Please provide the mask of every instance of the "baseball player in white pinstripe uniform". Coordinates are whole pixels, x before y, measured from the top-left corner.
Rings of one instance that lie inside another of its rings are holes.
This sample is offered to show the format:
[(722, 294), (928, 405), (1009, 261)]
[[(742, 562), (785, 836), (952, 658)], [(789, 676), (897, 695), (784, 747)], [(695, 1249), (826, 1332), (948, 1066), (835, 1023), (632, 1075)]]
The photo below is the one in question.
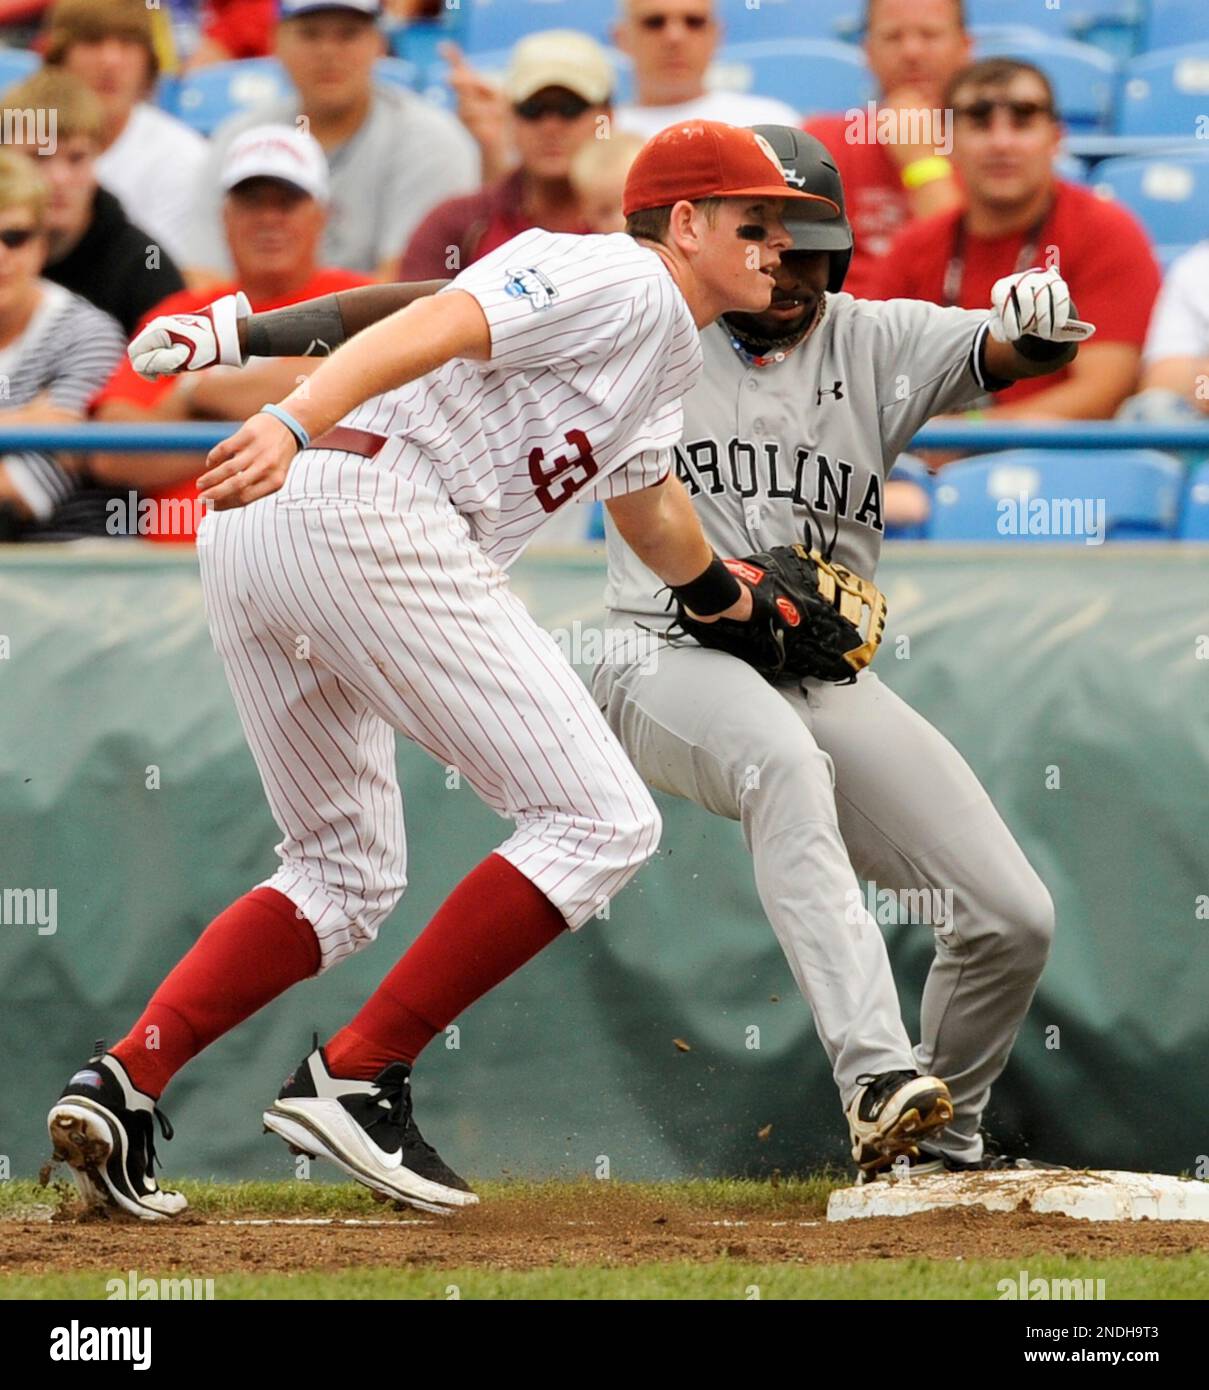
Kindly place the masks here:
[[(682, 427), (680, 400), (701, 369), (698, 329), (728, 310), (766, 308), (780, 251), (793, 244), (783, 217), (835, 216), (834, 202), (790, 187), (766, 141), (717, 122), (687, 122), (647, 143), (626, 185), (630, 235), (583, 238), (528, 231), (463, 273), (446, 290), (363, 331), (278, 406), (268, 406), (211, 453), (201, 487), (218, 512), (205, 521), (198, 545), (210, 625), (282, 839), (279, 871), (217, 918), (160, 987), (129, 1034), (73, 1075), (47, 1121), (57, 1157), (70, 1164), (84, 1197), (154, 1220), (177, 1214), (185, 1200), (155, 1182), (153, 1124), (163, 1086), (194, 1054), (281, 992), (371, 942), (405, 886), (403, 815), (394, 762), (395, 729), (465, 775), (485, 802), (514, 821), (515, 833), (459, 886), (354, 1019), (295, 1068), (264, 1122), (301, 1152), (326, 1157), (378, 1193), (442, 1213), (478, 1200), (421, 1137), (411, 1113), (410, 1070), (416, 1055), (452, 1018), (559, 935), (586, 922), (655, 849), (660, 826), (653, 802), (573, 670), (509, 591), (505, 570), (543, 520), (585, 488), (619, 504), (618, 525), (637, 554), (701, 616), (747, 619), (753, 598), (709, 549), (670, 461)], [(225, 360), (237, 313), (230, 303), (141, 338), (140, 368), (153, 374)]]

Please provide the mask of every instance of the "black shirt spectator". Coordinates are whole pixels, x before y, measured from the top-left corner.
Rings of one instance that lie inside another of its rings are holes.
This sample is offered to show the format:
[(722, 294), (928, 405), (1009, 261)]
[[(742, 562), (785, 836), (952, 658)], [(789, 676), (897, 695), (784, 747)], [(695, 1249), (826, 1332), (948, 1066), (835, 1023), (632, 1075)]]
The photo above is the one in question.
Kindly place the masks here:
[(164, 298), (184, 288), (185, 282), (178, 268), (166, 252), (154, 245), (152, 237), (130, 221), (118, 200), (105, 189), (97, 187), (92, 218), (83, 236), (60, 260), (48, 262), (43, 271), (44, 277), (86, 298), (119, 321), (130, 336), (144, 315)]
[(98, 98), (80, 78), (59, 70), (43, 69), (3, 94), (3, 106), (13, 116), (8, 144), (29, 158), (46, 184), (47, 199), (41, 221), (46, 235), (45, 278), (66, 287), (108, 313), (131, 334), (148, 309), (185, 287), (181, 273), (163, 248), (141, 225), (131, 222), (122, 203), (99, 183), (95, 166), (104, 118)]

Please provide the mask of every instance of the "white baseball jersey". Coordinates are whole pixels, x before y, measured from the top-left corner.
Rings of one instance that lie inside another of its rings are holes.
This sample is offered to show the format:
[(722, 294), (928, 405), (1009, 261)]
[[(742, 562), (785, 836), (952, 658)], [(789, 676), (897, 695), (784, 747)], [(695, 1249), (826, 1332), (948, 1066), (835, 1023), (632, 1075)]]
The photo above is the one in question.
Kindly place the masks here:
[[(824, 316), (809, 338), (776, 363), (748, 367), (739, 359), (722, 320), (701, 332), (705, 364), (700, 380), (685, 400), (685, 437), (675, 452), (677, 473), (687, 487), (708, 540), (720, 555), (737, 557), (801, 540), (812, 508), (829, 541), (838, 519), (836, 559), (867, 579), (874, 576), (884, 532), (883, 491), (887, 472), (918, 430), (933, 415), (972, 404), (987, 391), (979, 366), (979, 351), (989, 312), (940, 307), (915, 300), (863, 301), (844, 293), (827, 295)], [(663, 612), (660, 580), (638, 561), (611, 525), (607, 525), (609, 573), (606, 601), (609, 609), (654, 615)]]
[(266, 882), (289, 898), (316, 932), (325, 968), (373, 940), (406, 882), (406, 851), (394, 748), (396, 729), (467, 781), (485, 802), (515, 825), (499, 852), (543, 892), (574, 930), (592, 918), (656, 848), (660, 821), (652, 800), (569, 662), (511, 592), (503, 571), (545, 519), (589, 486), (606, 496), (648, 486), (669, 473), (682, 427), (681, 396), (701, 371), (701, 343), (686, 303), (660, 258), (625, 235), (582, 238), (533, 230), (504, 245), (451, 282), (476, 297), (490, 325), (493, 353), (490, 362), (453, 361), (411, 385), (374, 398), (345, 417), (344, 424), (390, 436), (372, 460), (334, 449), (303, 449), (278, 492), (246, 507), (210, 514), (199, 531), (199, 554), (211, 630), (280, 831), (280, 869)]
[(682, 429), (681, 399), (701, 371), (700, 339), (687, 305), (660, 257), (624, 234), (583, 237), (535, 229), (519, 235), (458, 275), (441, 293), (462, 289), (477, 298), (491, 328), (492, 358), (486, 363), (455, 359), (417, 382), (374, 398), (347, 415), (341, 424), (392, 436), (390, 443), (370, 462), (330, 450), (303, 452), (291, 470), (283, 494), (357, 495), (389, 507), (398, 505), (397, 482), (443, 492), (467, 520), (484, 551), (502, 567), (511, 563), (544, 521), (588, 486), (602, 498), (649, 486), (668, 474)]

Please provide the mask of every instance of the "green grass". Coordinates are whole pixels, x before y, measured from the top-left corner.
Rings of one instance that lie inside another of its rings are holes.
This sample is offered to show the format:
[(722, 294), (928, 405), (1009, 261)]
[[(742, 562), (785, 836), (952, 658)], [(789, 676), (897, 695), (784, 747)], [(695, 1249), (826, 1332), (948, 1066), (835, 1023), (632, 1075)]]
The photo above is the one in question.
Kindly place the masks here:
[[(558, 1267), (529, 1271), (503, 1271), (479, 1268), (438, 1270), (377, 1268), (324, 1273), (214, 1275), (216, 1299), (511, 1299), (709, 1299), (713, 1300), (780, 1299), (998, 1299), (998, 1280), (1017, 1280), (1020, 1261), (932, 1261), (916, 1259), (823, 1266), (761, 1265), (729, 1260), (695, 1263), (681, 1261), (623, 1267)], [(1167, 1258), (1139, 1257), (1094, 1261), (1032, 1255), (1026, 1260), (1030, 1278), (1104, 1279), (1107, 1299), (1209, 1299), (1209, 1254), (1198, 1253)], [(0, 1299), (104, 1300), (106, 1273), (94, 1272), (0, 1278)], [(140, 1277), (156, 1277), (156, 1270), (139, 1270)], [(124, 1280), (126, 1271), (113, 1271)]]
[[(851, 1178), (840, 1172), (824, 1171), (806, 1178), (780, 1180), (776, 1186), (762, 1180), (714, 1179), (638, 1184), (576, 1180), (475, 1182), (475, 1189), (485, 1204), (512, 1200), (537, 1201), (552, 1208), (567, 1207), (580, 1211), (594, 1203), (606, 1204), (631, 1189), (650, 1201), (674, 1206), (730, 1208), (762, 1212), (790, 1211), (806, 1219), (823, 1215), (829, 1195), (835, 1188), (850, 1185)], [(201, 1217), (257, 1216), (262, 1217), (381, 1217), (384, 1209), (358, 1184), (291, 1181), (225, 1183), (210, 1181), (183, 1180), (172, 1184), (187, 1196), (191, 1210)], [(42, 1188), (34, 1181), (16, 1180), (0, 1183), (0, 1220), (22, 1219), (46, 1207), (58, 1207), (61, 1194), (74, 1195), (69, 1186)]]

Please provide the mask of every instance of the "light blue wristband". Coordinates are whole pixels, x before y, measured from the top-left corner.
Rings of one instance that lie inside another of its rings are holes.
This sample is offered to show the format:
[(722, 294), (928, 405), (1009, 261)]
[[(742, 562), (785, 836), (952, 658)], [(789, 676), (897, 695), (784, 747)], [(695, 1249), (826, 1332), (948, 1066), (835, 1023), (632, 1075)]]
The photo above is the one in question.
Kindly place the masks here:
[(277, 404), (270, 403), (263, 406), (260, 412), (272, 415), (287, 427), (295, 437), (298, 443), (299, 450), (308, 448), (310, 444), (310, 437), (303, 425), (295, 419), (292, 415)]

